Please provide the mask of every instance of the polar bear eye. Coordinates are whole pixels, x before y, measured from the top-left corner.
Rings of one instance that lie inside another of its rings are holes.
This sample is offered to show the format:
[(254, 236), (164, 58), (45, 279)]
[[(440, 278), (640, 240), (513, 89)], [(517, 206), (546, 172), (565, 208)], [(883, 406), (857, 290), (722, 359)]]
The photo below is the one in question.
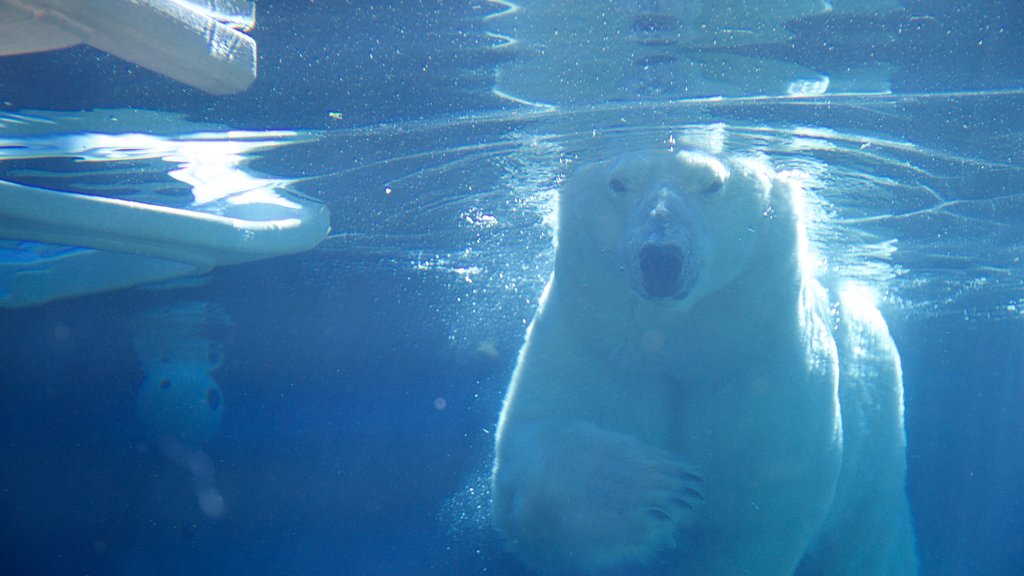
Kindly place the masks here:
[(610, 181), (610, 186), (611, 190), (619, 194), (623, 194), (627, 192), (628, 188), (622, 180), (618, 178), (612, 178)]
[(702, 194), (707, 195), (715, 194), (721, 190), (723, 186), (723, 181), (716, 179), (703, 188), (701, 192)]

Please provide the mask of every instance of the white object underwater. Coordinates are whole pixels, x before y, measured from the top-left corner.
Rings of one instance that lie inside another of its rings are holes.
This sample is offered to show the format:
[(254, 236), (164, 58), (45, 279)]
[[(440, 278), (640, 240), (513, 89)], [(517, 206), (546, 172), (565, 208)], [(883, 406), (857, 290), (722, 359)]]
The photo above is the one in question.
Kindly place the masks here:
[(189, 446), (198, 446), (214, 436), (222, 421), (224, 406), (223, 394), (212, 374), (223, 362), (223, 346), (216, 335), (230, 328), (231, 320), (220, 307), (205, 301), (189, 301), (151, 307), (136, 313), (131, 324), (131, 336), (141, 368), (146, 375), (136, 396), (136, 418), (145, 433), (152, 438), (169, 436)]
[(245, 90), (255, 81), (257, 70), (257, 49), (255, 40), (244, 33), (255, 25), (254, 3), (248, 0), (0, 0), (0, 56), (54, 50), (82, 44), (89, 45), (214, 95), (232, 94)]
[(213, 461), (200, 446), (215, 435), (223, 419), (224, 395), (211, 373), (219, 368), (223, 360), (223, 347), (216, 335), (231, 326), (231, 320), (221, 308), (208, 302), (194, 301), (152, 307), (139, 312), (132, 320), (132, 339), (141, 367), (146, 375), (136, 395), (136, 420), (141, 429), (167, 460), (190, 472), (199, 509), (210, 518), (220, 518), (225, 512), (225, 500), (217, 485)]
[(239, 208), (249, 219), (223, 214), (210, 214), (131, 201), (61, 192), (0, 181), (0, 234), (25, 240), (91, 248), (176, 261), (202, 269), (254, 260), (277, 254), (299, 251), (318, 243), (323, 228), (304, 226), (309, 217), (316, 220), (323, 207), (291, 209), (285, 205), (266, 204)]
[[(131, 132), (115, 134), (74, 131), (90, 124), (83, 116), (54, 122), (25, 116), (0, 118), (5, 137), (0, 140), (0, 169), (5, 160), (51, 161), (72, 158), (76, 167), (68, 173), (48, 170), (18, 171), (0, 175), (0, 240), (0, 266), (0, 307), (23, 307), (66, 298), (203, 273), (217, 267), (305, 251), (318, 245), (330, 230), (330, 212), (324, 204), (289, 192), (290, 181), (257, 176), (244, 167), (254, 152), (302, 138), (294, 133), (205, 132), (165, 137)], [(125, 112), (124, 123), (135, 123), (140, 115)], [(48, 187), (55, 178), (63, 181), (59, 189)], [(127, 190), (124, 181), (144, 181)], [(138, 124), (137, 129), (151, 131), (151, 125)]]

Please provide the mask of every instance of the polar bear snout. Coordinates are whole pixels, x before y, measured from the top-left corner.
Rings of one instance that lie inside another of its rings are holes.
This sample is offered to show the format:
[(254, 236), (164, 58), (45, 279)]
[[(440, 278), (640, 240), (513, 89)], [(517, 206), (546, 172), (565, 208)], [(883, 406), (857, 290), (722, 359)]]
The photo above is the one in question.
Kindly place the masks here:
[(684, 199), (684, 195), (672, 186), (662, 186), (653, 189), (643, 196), (631, 212), (628, 225), (626, 257), (632, 289), (643, 297), (656, 300), (680, 300), (687, 296), (696, 283), (701, 270), (701, 225), (695, 220), (700, 208)]
[(685, 295), (680, 293), (683, 288), (685, 257), (679, 246), (652, 243), (643, 246), (640, 250), (638, 257), (638, 263), (642, 286), (644, 294), (655, 298), (668, 298)]

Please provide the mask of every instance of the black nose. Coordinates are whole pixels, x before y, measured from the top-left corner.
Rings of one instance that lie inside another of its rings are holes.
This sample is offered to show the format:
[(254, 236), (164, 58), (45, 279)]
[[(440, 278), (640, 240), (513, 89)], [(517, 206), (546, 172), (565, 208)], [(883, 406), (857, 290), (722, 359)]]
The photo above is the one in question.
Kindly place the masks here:
[(648, 244), (641, 249), (639, 256), (639, 263), (645, 292), (650, 296), (658, 298), (668, 298), (676, 295), (681, 288), (684, 259), (683, 254), (679, 247), (672, 245)]

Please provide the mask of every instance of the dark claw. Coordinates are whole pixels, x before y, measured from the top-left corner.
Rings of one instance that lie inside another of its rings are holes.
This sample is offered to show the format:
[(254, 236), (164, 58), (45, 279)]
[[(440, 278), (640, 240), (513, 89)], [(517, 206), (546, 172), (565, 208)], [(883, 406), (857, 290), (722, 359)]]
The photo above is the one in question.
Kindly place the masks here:
[(703, 484), (704, 480), (703, 476), (699, 471), (691, 470), (684, 470), (684, 476), (689, 479), (697, 482)]
[(670, 521), (672, 517), (664, 511), (659, 508), (648, 508), (646, 511), (649, 516), (659, 520)]
[(704, 497), (702, 491), (696, 488), (692, 487), (686, 487), (684, 491), (689, 495), (690, 495), (702, 502), (704, 501)]
[(693, 502), (680, 498), (673, 498), (672, 500), (674, 504), (692, 511), (696, 509), (701, 502)]

